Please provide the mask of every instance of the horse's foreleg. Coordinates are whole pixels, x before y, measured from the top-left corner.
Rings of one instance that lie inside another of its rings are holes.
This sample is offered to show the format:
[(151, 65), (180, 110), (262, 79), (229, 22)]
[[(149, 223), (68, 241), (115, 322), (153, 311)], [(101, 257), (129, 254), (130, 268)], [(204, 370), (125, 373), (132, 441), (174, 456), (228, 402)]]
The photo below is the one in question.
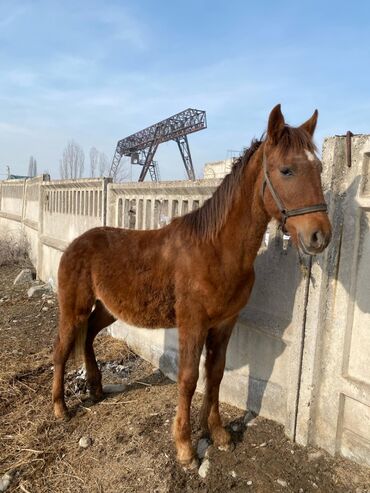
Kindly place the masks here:
[(206, 330), (202, 328), (196, 327), (190, 328), (179, 325), (179, 367), (178, 382), (179, 392), (177, 413), (175, 418), (173, 430), (177, 453), (178, 461), (185, 467), (192, 468), (197, 466), (194, 450), (191, 441), (190, 410), (191, 402), (197, 383), (199, 371), (199, 362), (206, 335)]
[(204, 430), (209, 431), (214, 444), (222, 450), (228, 450), (230, 442), (230, 435), (222, 425), (219, 409), (219, 388), (223, 376), (226, 358), (226, 351), (230, 336), (236, 320), (236, 318), (234, 318), (221, 326), (210, 329), (206, 341), (206, 360), (205, 364), (206, 380), (206, 387), (201, 414), (201, 423)]
[(92, 399), (98, 400), (103, 396), (101, 372), (98, 367), (93, 347), (93, 343), (96, 336), (102, 329), (113, 323), (116, 319), (109, 313), (101, 302), (97, 300), (93, 311), (89, 316), (85, 350), (85, 363), (87, 378), (87, 385)]

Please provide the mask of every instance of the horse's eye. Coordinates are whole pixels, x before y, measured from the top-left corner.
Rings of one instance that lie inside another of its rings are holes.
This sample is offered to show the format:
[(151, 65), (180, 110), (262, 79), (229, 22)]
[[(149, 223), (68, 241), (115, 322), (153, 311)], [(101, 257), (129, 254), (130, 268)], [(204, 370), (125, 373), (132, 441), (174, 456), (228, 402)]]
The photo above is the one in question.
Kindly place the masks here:
[(285, 167), (284, 167), (280, 169), (281, 174), (285, 176), (293, 176), (293, 172), (291, 168)]

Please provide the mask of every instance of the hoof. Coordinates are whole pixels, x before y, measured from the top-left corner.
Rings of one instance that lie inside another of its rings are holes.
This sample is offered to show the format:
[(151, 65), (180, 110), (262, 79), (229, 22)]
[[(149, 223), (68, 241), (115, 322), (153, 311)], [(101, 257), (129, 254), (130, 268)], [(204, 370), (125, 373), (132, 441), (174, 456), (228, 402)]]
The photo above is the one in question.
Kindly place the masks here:
[(59, 407), (54, 407), (54, 414), (56, 419), (59, 420), (64, 421), (68, 421), (72, 418), (71, 417), (66, 406), (61, 406), (63, 407), (57, 406)]
[(95, 403), (99, 402), (104, 399), (105, 395), (103, 392), (90, 392), (89, 390), (88, 395), (88, 399)]
[(199, 463), (198, 459), (194, 458), (191, 459), (186, 461), (180, 461), (180, 464), (184, 470), (185, 471), (191, 471), (199, 468)]
[(228, 451), (233, 449), (233, 444), (229, 432), (222, 427), (215, 429), (214, 431), (213, 429), (212, 435), (212, 439), (214, 444), (219, 450), (224, 451)]
[(223, 451), (232, 451), (236, 448), (235, 447), (234, 443), (231, 442), (226, 444), (220, 445), (218, 446), (218, 450)]
[(94, 402), (98, 402), (103, 399), (105, 395), (104, 394), (102, 386), (100, 385), (91, 384), (90, 386), (88, 383), (87, 388), (87, 392), (88, 398)]
[(177, 458), (179, 463), (183, 468), (185, 470), (190, 470), (194, 469), (198, 467), (198, 460), (192, 447), (188, 444), (183, 444), (178, 447), (177, 452)]

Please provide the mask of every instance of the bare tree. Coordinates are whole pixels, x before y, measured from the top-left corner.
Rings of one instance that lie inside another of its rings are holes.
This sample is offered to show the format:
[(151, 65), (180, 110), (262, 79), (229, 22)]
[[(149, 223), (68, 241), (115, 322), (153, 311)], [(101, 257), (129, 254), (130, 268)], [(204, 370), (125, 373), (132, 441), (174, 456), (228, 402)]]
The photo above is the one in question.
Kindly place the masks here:
[(105, 153), (101, 152), (99, 154), (99, 176), (102, 177), (103, 177), (108, 170), (108, 159)]
[(37, 163), (36, 159), (32, 156), (30, 156), (28, 171), (28, 176), (31, 177), (35, 177), (37, 174)]
[(90, 150), (90, 174), (93, 179), (95, 176), (95, 172), (96, 172), (99, 161), (99, 151), (94, 147), (93, 146)]
[(84, 163), (85, 157), (84, 152), (82, 148), (78, 143), (73, 140), (70, 140), (64, 150), (62, 158), (60, 161), (60, 173), (62, 179), (74, 179), (81, 178), (84, 168)]

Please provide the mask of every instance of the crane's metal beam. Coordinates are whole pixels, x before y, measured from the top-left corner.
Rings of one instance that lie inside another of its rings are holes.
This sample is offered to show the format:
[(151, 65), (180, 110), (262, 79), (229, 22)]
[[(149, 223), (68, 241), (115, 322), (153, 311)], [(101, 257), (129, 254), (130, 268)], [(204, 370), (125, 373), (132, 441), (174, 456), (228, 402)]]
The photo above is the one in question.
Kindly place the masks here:
[(149, 168), (149, 171), (151, 178), (152, 181), (158, 182), (160, 181), (160, 177), (158, 163), (157, 161), (153, 161)]
[(121, 155), (131, 155), (131, 153), (150, 146), (154, 138), (160, 143), (174, 139), (177, 137), (198, 131), (207, 127), (205, 111), (190, 108), (142, 130), (123, 139), (118, 142), (117, 147)]
[[(145, 163), (139, 162), (143, 167), (140, 176), (139, 181), (143, 181), (150, 167), (159, 144), (171, 140), (175, 140), (178, 144), (184, 163), (187, 173), (190, 179), (195, 179), (195, 175), (194, 171), (188, 142), (186, 135), (207, 128), (206, 111), (189, 108), (183, 111), (127, 137), (118, 141), (110, 172), (110, 176), (115, 176), (122, 156), (131, 156), (136, 153), (146, 150), (146, 156)], [(152, 179), (155, 174), (151, 173)]]
[(184, 164), (189, 180), (195, 180), (195, 174), (193, 165), (189, 146), (187, 136), (187, 134), (176, 139)]
[(111, 168), (109, 174), (109, 176), (113, 178), (113, 180), (114, 182), (116, 178), (116, 174), (119, 168), (120, 162), (122, 158), (122, 156), (118, 151), (117, 149), (116, 149), (112, 162)]
[[(151, 168), (154, 156), (159, 144), (160, 143), (158, 143), (154, 141), (146, 154), (146, 158), (142, 169), (139, 178), (139, 182), (144, 180), (149, 168)], [(151, 176), (153, 180), (153, 173), (151, 173)]]

